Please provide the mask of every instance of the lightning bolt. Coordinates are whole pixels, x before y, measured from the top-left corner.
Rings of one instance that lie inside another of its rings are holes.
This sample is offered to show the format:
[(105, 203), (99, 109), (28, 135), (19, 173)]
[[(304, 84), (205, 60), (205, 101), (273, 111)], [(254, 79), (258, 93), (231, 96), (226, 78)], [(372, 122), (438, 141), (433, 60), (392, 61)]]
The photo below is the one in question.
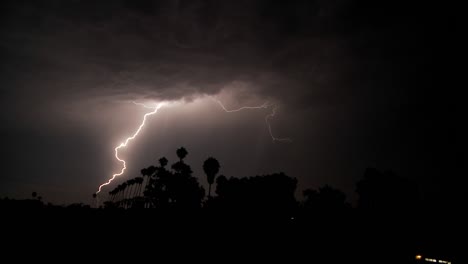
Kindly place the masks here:
[(126, 161), (120, 158), (119, 155), (119, 149), (127, 147), (128, 143), (135, 139), (145, 125), (147, 118), (152, 115), (156, 114), (161, 107), (165, 105), (165, 103), (160, 103), (153, 107), (148, 106), (144, 104), (140, 103), (133, 102), (134, 104), (141, 105), (146, 108), (149, 108), (154, 110), (145, 114), (143, 118), (142, 122), (134, 134), (126, 139), (126, 140), (116, 147), (114, 149), (115, 153), (115, 157), (118, 161), (122, 163), (123, 166), (120, 172), (118, 173), (113, 174), (112, 178), (110, 178), (107, 182), (100, 185), (96, 194), (100, 193), (103, 186), (105, 186), (111, 183), (116, 177), (120, 176), (125, 172), (126, 168)]
[(289, 138), (279, 138), (274, 136), (272, 130), (270, 122), (270, 119), (274, 117), (276, 113), (278, 106), (274, 104), (271, 104), (267, 102), (259, 106), (244, 106), (237, 109), (228, 110), (223, 104), (221, 101), (215, 98), (211, 98), (219, 104), (224, 111), (228, 113), (237, 112), (244, 110), (255, 109), (266, 109), (270, 107), (272, 107), (272, 109), (271, 113), (266, 116), (265, 117), (265, 121), (267, 125), (268, 131), (274, 143), (276, 141), (281, 142), (291, 142), (293, 141)]
[[(142, 129), (145, 125), (148, 117), (157, 113), (159, 109), (167, 103), (162, 102), (154, 106), (150, 106), (143, 103), (132, 101), (133, 104), (141, 106), (149, 109), (153, 109), (153, 111), (146, 113), (143, 117), (143, 119), (140, 125), (133, 135), (129, 137), (123, 142), (121, 144), (114, 148), (115, 158), (123, 165), (121, 171), (118, 173), (113, 174), (111, 178), (106, 182), (100, 185), (96, 194), (100, 193), (103, 187), (110, 184), (116, 177), (121, 176), (125, 172), (126, 168), (126, 160), (119, 158), (119, 150), (126, 147), (130, 142), (136, 138)], [(270, 119), (274, 117), (276, 113), (278, 106), (267, 102), (261, 105), (257, 106), (244, 106), (237, 109), (233, 109), (229, 110), (224, 106), (222, 102), (214, 98), (211, 98), (220, 105), (223, 110), (228, 113), (237, 112), (244, 110), (259, 109), (266, 109), (272, 106), (272, 111), (265, 117), (265, 121), (267, 125), (269, 133), (273, 141), (286, 142), (292, 142), (292, 140), (288, 138), (279, 138), (274, 136), (271, 128)]]
[(222, 104), (222, 102), (214, 98), (212, 99), (219, 104), (224, 111), (229, 113), (234, 112), (238, 112), (247, 109), (260, 109), (265, 108), (265, 109), (269, 107), (270, 106), (268, 102), (266, 102), (263, 104), (259, 106), (245, 106), (237, 109), (229, 110)]

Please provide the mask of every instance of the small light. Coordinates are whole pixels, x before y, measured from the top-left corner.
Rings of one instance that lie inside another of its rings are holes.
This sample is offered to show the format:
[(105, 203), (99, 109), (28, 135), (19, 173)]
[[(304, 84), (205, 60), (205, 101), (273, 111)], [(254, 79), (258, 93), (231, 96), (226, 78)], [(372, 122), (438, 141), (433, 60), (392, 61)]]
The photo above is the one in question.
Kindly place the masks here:
[(416, 258), (418, 260), (422, 259), (422, 256), (420, 255), (416, 255), (415, 259)]

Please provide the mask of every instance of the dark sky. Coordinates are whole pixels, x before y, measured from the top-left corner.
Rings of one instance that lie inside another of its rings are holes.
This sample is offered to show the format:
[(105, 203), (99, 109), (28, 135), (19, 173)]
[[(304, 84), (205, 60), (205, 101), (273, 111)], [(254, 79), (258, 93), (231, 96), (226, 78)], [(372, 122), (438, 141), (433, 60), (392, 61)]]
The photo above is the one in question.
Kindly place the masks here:
[[(141, 168), (154, 164), (162, 155), (175, 162), (175, 149), (183, 145), (190, 151), (187, 160), (202, 184), (206, 184), (201, 164), (209, 155), (220, 160), (222, 175), (239, 177), (283, 171), (299, 180), (298, 195), (304, 189), (329, 184), (346, 191), (351, 202), (355, 197), (355, 185), (367, 166), (394, 170), (397, 174), (416, 180), (425, 192), (443, 191), (459, 185), (466, 158), (463, 146), (466, 142), (458, 109), (461, 98), (451, 92), (457, 72), (452, 64), (441, 62), (454, 55), (455, 39), (445, 8), (424, 2), (352, 0), (303, 0), (281, 1), (256, 0), (219, 1), (213, 0), (169, 1), (2, 1), (0, 11), (0, 86), (2, 154), (0, 184), (0, 197), (26, 198), (35, 190), (47, 201), (56, 203), (89, 202), (92, 193), (120, 167), (113, 156), (113, 148), (136, 130), (146, 109), (131, 104), (132, 100), (144, 102), (179, 101), (151, 118), (142, 133), (120, 155), (128, 161), (128, 172), (115, 182), (137, 176)], [(267, 101), (279, 105), (277, 115), (271, 122), (274, 135), (293, 138), (293, 143), (272, 142), (264, 121), (269, 109), (225, 113), (209, 96), (216, 96), (232, 109), (247, 105), (260, 105)]]

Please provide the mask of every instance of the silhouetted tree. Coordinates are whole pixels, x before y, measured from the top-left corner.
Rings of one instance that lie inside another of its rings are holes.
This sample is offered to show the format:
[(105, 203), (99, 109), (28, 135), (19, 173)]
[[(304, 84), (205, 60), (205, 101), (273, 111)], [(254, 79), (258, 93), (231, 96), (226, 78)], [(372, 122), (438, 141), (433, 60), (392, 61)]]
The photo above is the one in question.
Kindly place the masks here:
[(127, 193), (126, 191), (128, 186), (127, 182), (123, 182), (125, 183), (122, 183), (122, 187), (123, 197), (122, 199), (124, 200), (128, 197), (126, 195)]
[(145, 194), (150, 202), (152, 207), (168, 208), (170, 201), (170, 193), (173, 188), (172, 186), (173, 174), (164, 167), (167, 165), (168, 161), (165, 157), (161, 157), (159, 160), (160, 167), (155, 167), (155, 173), (154, 178), (151, 182), (147, 187)]
[(205, 195), (205, 190), (198, 184), (198, 179), (192, 176), (193, 171), (190, 166), (184, 163), (183, 159), (187, 156), (188, 152), (185, 148), (181, 147), (182, 148), (177, 149), (177, 155), (180, 160), (171, 166), (174, 172), (168, 185), (171, 203), (178, 208), (183, 208), (190, 209), (199, 208), (201, 205), (201, 201)]
[(34, 200), (37, 196), (37, 192), (33, 191), (35, 192), (32, 192), (32, 196)]
[(190, 166), (184, 163), (184, 159), (189, 153), (182, 147), (176, 150), (179, 160), (171, 166), (172, 171), (166, 168), (168, 161), (165, 157), (160, 158), (158, 167), (151, 166), (141, 171), (146, 174), (151, 174), (151, 179), (144, 192), (145, 198), (148, 202), (148, 207), (161, 208), (168, 208), (191, 209), (200, 208), (201, 202), (205, 194), (204, 189), (199, 184), (197, 178), (192, 176), (192, 170)]
[(111, 196), (111, 200), (113, 203), (118, 192), (118, 186), (116, 186), (113, 190), (109, 192), (109, 195)]
[(211, 186), (214, 182), (216, 175), (219, 171), (220, 165), (218, 161), (214, 158), (212, 157), (210, 157), (204, 162), (203, 167), (204, 171), (207, 176), (207, 180), (209, 185), (208, 197), (211, 197)]
[(184, 147), (180, 147), (182, 148), (177, 149), (176, 153), (180, 160), (181, 161), (185, 158), (188, 153), (186, 149)]
[(140, 196), (140, 192), (141, 186), (143, 179), (142, 177), (138, 177), (134, 178), (134, 183), (136, 186), (134, 189), (133, 197), (138, 197)]
[(151, 179), (154, 174), (156, 171), (156, 167), (152, 166), (149, 166), (149, 167), (142, 169), (141, 172), (142, 175), (147, 177), (147, 179), (144, 190), (146, 191), (147, 187), (151, 182)]
[[(160, 167), (163, 168), (168, 164), (168, 160), (164, 157), (163, 157), (159, 159)], [(187, 155), (187, 154), (188, 153), (184, 154)]]

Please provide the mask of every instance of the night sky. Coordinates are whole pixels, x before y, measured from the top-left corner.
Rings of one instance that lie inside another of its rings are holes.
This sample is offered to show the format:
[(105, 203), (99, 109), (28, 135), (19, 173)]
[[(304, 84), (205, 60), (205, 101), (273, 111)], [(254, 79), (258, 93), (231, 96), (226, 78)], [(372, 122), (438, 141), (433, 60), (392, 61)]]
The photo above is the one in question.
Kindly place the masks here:
[[(127, 160), (128, 170), (115, 184), (139, 175), (140, 169), (155, 164), (160, 157), (166, 156), (171, 164), (176, 161), (176, 149), (183, 146), (190, 152), (186, 159), (203, 185), (207, 186), (201, 163), (209, 156), (217, 158), (221, 165), (220, 173), (228, 176), (243, 177), (283, 171), (298, 180), (298, 198), (304, 188), (316, 188), (327, 183), (346, 192), (349, 201), (355, 201), (355, 185), (368, 167), (395, 171), (398, 175), (415, 180), (426, 194), (444, 192), (461, 185), (465, 162), (466, 129), (462, 129), (465, 118), (458, 114), (462, 97), (452, 92), (458, 72), (448, 60), (455, 60), (457, 43), (445, 9), (425, 2), (348, 0), (304, 0), (282, 1), (254, 0), (222, 1), (211, 0), (165, 1), (32, 1), (2, 1), (0, 11), (0, 90), (1, 152), (0, 197), (27, 198), (36, 190), (46, 202), (61, 204), (76, 202), (90, 203), (91, 195), (121, 167), (114, 157), (113, 149), (135, 131), (148, 109), (132, 104), (132, 101), (154, 104), (158, 102), (177, 102), (161, 109), (159, 113), (151, 117), (139, 136), (120, 155)], [(276, 116), (271, 119), (272, 132), (278, 137), (290, 137), (292, 142), (272, 142), (264, 119), (272, 108), (225, 113), (214, 100), (215, 96), (230, 109), (273, 103), (278, 106)], [(104, 194), (111, 190), (112, 185), (103, 189)]]

